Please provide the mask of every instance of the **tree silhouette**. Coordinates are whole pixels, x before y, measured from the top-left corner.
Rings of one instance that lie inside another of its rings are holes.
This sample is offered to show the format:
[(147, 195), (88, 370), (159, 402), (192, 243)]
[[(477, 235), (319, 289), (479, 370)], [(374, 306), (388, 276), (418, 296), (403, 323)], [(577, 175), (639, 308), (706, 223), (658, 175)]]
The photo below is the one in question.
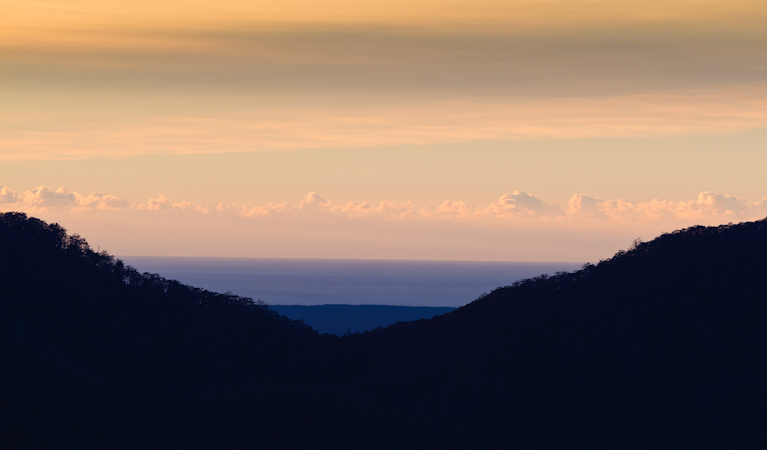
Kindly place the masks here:
[(339, 337), (319, 334), (300, 321), (290, 321), (249, 298), (211, 292), (133, 269), (105, 252), (92, 250), (83, 238), (21, 213), (3, 213), (0, 222), (0, 448), (214, 448), (361, 449), (390, 448), (696, 448), (763, 448), (767, 440), (767, 389), (763, 389), (767, 373), (767, 294), (763, 284), (767, 266), (767, 221), (689, 228), (665, 234), (649, 242), (635, 241), (628, 250), (574, 272), (532, 278), (501, 287), (446, 315)]

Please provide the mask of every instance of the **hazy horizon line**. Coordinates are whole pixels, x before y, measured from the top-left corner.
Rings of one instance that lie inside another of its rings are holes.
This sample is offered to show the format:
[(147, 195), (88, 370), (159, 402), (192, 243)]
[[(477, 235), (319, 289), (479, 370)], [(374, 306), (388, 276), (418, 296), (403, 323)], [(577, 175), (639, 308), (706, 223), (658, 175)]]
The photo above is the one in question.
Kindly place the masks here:
[(423, 262), (436, 263), (440, 262), (449, 263), (500, 263), (523, 264), (585, 264), (588, 262), (582, 261), (570, 261), (564, 260), (554, 261), (550, 260), (542, 261), (500, 260), (446, 259), (418, 259), (396, 258), (333, 258), (311, 257), (262, 257), (240, 256), (178, 256), (156, 255), (111, 255), (118, 259), (127, 258), (156, 258), (179, 259), (222, 259), (271, 260), (318, 261), (366, 261), (389, 262)]

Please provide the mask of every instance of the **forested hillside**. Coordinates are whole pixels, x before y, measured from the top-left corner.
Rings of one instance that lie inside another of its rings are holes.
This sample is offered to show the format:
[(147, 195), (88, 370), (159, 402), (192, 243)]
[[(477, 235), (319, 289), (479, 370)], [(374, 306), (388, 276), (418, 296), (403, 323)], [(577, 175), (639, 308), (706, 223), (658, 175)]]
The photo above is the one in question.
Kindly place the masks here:
[(212, 293), (131, 269), (104, 252), (94, 252), (81, 237), (68, 235), (61, 227), (13, 212), (0, 215), (0, 443), (5, 448), (331, 448), (335, 449), (396, 448), (763, 448), (767, 443), (767, 289), (767, 221), (712, 227), (695, 227), (667, 234), (575, 272), (522, 281), (496, 290), (447, 315), (341, 337), (319, 334), (301, 322), (291, 321), (244, 297)]

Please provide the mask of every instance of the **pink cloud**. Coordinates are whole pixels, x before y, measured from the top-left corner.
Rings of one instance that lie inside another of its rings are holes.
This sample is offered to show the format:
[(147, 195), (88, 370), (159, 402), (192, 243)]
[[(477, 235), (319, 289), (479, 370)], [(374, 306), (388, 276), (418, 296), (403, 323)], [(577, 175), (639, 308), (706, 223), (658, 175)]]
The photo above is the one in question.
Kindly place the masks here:
[(518, 190), (512, 193), (508, 193), (501, 196), (498, 201), (491, 204), (483, 211), (483, 215), (507, 217), (516, 216), (541, 217), (555, 217), (563, 214), (561, 208), (556, 204), (549, 205), (545, 203), (539, 198)]
[(71, 212), (110, 210), (117, 211), (144, 211), (158, 214), (171, 212), (246, 219), (268, 218), (290, 220), (302, 217), (321, 217), (343, 219), (368, 218), (372, 220), (426, 220), (517, 221), (521, 220), (566, 221), (590, 220), (628, 222), (655, 222), (668, 220), (694, 222), (715, 220), (734, 221), (758, 219), (767, 215), (767, 198), (756, 202), (749, 202), (742, 198), (709, 191), (701, 192), (695, 199), (684, 201), (656, 199), (645, 201), (634, 201), (623, 199), (605, 199), (577, 193), (570, 198), (565, 212), (556, 202), (548, 203), (536, 196), (519, 190), (501, 195), (498, 200), (484, 207), (475, 207), (462, 200), (447, 200), (435, 206), (420, 206), (410, 202), (381, 201), (377, 207), (364, 200), (355, 200), (336, 205), (315, 191), (311, 191), (295, 205), (284, 201), (252, 206), (220, 203), (215, 206), (196, 204), (190, 201), (177, 201), (160, 194), (144, 203), (133, 203), (114, 195), (94, 192), (86, 196), (62, 187), (54, 189), (43, 186), (19, 193), (4, 185), (0, 189), (0, 204), (4, 210), (16, 210), (34, 213), (52, 210)]
[(195, 210), (195, 205), (188, 201), (174, 201), (161, 194), (160, 194), (155, 198), (149, 199), (146, 204), (142, 204), (134, 205), (134, 209), (154, 211), (163, 211), (178, 210), (182, 211)]
[(39, 187), (23, 193), (21, 197), (21, 202), (26, 206), (37, 209), (60, 206), (66, 206), (74, 204), (76, 200), (76, 194), (63, 188), (53, 190), (44, 186)]
[(115, 210), (128, 209), (129, 205), (126, 200), (112, 195), (105, 195), (95, 192), (87, 196), (82, 196), (76, 193), (75, 192), (76, 203), (80, 209), (88, 209), (90, 208), (108, 210)]
[[(251, 207), (243, 206), (242, 211), (242, 215), (245, 217), (270, 217), (276, 214), (284, 212), (293, 209), (293, 208), (290, 204), (285, 202), (279, 203), (273, 203), (271, 202), (262, 206)], [(216, 211), (225, 211), (229, 208), (222, 206), (224, 204), (220, 204)]]
[(0, 204), (8, 204), (17, 203), (18, 199), (17, 193), (7, 187), (3, 186), (0, 189)]
[(590, 218), (597, 218), (627, 221), (638, 221), (647, 220), (654, 221), (668, 219), (684, 219), (689, 220), (719, 218), (737, 220), (745, 220), (759, 218), (767, 214), (767, 201), (764, 200), (750, 203), (743, 199), (733, 196), (708, 191), (700, 193), (695, 200), (685, 201), (670, 201), (658, 199), (642, 202), (636, 202), (623, 199), (613, 200), (603, 200), (597, 197), (591, 197), (581, 194), (574, 195), (569, 202), (568, 215), (573, 217)]

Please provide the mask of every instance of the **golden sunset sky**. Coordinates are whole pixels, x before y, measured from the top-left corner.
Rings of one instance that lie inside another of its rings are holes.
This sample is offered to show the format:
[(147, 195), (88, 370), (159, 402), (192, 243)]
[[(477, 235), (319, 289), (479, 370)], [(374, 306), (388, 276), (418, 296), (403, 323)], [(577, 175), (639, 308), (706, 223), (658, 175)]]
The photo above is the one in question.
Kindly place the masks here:
[(738, 0), (410, 1), (104, 1), (0, 1), (0, 210), (25, 212), (61, 224), (114, 254), (139, 255), (585, 261), (607, 257), (639, 236), (645, 239), (685, 226), (751, 220), (767, 216), (767, 20), (767, 2)]

